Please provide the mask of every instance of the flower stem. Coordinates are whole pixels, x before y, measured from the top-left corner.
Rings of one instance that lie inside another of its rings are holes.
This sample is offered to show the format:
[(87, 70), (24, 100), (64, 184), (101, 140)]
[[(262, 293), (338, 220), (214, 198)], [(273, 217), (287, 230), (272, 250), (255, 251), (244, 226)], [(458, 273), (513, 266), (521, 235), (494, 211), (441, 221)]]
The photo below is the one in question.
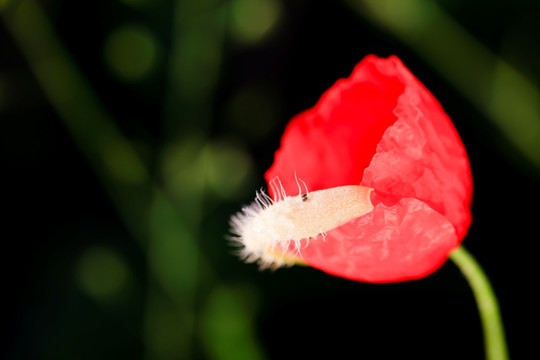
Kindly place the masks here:
[(497, 299), (486, 275), (480, 266), (471, 254), (462, 246), (450, 254), (450, 258), (462, 272), (469, 283), (475, 296), (481, 319), (484, 335), (485, 351), (487, 360), (508, 360), (508, 354), (504, 331)]

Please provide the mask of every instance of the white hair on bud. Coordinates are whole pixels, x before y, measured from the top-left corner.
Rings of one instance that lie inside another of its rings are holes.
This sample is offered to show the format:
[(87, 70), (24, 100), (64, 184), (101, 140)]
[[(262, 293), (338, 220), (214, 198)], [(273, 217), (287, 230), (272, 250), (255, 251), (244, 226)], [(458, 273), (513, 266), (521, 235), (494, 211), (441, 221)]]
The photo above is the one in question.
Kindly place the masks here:
[[(326, 239), (327, 232), (353, 219), (363, 215), (373, 209), (370, 199), (371, 188), (355, 185), (332, 188), (308, 193), (307, 187), (302, 180), (306, 192), (302, 194), (300, 185), (296, 177), (299, 190), (298, 196), (287, 196), (279, 178), (274, 178), (269, 184), (275, 197), (275, 201), (262, 190), (256, 192), (255, 201), (231, 217), (231, 231), (234, 235), (231, 239), (240, 247), (239, 255), (246, 262), (257, 262), (262, 270), (268, 268), (275, 269), (282, 266), (291, 266), (301, 261), (301, 241), (317, 241)], [(293, 242), (295, 253), (287, 252)]]

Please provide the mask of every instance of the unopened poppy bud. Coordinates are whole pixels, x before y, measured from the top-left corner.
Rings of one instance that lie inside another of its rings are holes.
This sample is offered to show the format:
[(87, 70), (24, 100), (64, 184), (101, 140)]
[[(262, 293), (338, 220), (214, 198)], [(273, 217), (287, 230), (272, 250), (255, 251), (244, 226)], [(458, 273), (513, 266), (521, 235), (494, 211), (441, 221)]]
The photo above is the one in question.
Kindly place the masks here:
[[(259, 262), (263, 268), (292, 264), (299, 259), (304, 263), (333, 275), (360, 281), (383, 283), (417, 279), (431, 274), (445, 262), (449, 254), (460, 245), (471, 223), (472, 177), (466, 150), (452, 122), (436, 99), (396, 56), (384, 59), (370, 55), (360, 62), (347, 79), (338, 80), (313, 107), (295, 116), (287, 126), (272, 165), (265, 175), (271, 195), (258, 194), (258, 201), (233, 218), (233, 229), (243, 247), (241, 254), (246, 260)], [(304, 186), (314, 192), (289, 198), (284, 195), (300, 188), (296, 174), (305, 180)], [(347, 202), (353, 197), (349, 192), (366, 195), (353, 206)], [(323, 200), (317, 202), (315, 194), (320, 194)]]

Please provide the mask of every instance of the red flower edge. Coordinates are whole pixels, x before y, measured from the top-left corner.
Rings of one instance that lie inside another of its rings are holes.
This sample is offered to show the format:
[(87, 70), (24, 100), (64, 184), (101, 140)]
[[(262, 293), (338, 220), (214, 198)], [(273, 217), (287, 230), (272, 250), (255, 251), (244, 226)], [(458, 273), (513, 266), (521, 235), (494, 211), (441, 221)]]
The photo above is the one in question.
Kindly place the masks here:
[(326, 236), (306, 241), (295, 255), (307, 264), (331, 274), (355, 280), (378, 283), (401, 281), (424, 277), (436, 270), (445, 262), (450, 252), (459, 246), (471, 223), (472, 178), (467, 154), (462, 142), (450, 119), (436, 99), (395, 56), (383, 59), (370, 55), (357, 65), (349, 78), (340, 80), (325, 93), (314, 107), (294, 117), (285, 129), (280, 149), (276, 152), (274, 163), (265, 175), (273, 200), (279, 199), (273, 192), (269, 182), (278, 177), (288, 195), (296, 194), (298, 190), (296, 176), (305, 182), (310, 192), (347, 185), (360, 185), (373, 188), (371, 200), (375, 208), (370, 212), (327, 232)]

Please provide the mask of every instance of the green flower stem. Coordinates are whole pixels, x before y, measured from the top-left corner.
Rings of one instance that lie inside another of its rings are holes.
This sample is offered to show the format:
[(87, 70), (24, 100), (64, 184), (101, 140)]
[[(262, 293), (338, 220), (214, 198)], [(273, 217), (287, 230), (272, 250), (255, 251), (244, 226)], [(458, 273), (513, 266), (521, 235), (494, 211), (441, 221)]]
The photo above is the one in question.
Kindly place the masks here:
[(486, 359), (491, 360), (508, 360), (508, 354), (504, 331), (497, 299), (486, 275), (478, 263), (466, 249), (462, 246), (450, 254), (450, 258), (462, 272), (469, 283), (475, 296), (483, 327)]

